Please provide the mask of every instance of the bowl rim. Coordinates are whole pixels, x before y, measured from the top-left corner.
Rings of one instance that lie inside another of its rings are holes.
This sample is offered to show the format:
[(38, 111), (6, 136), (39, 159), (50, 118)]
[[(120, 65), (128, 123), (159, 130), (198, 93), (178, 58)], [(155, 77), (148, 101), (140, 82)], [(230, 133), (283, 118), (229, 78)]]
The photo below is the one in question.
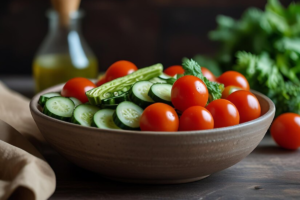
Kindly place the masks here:
[(182, 131), (171, 132), (161, 131), (147, 131), (133, 130), (111, 129), (103, 129), (95, 127), (88, 127), (56, 119), (48, 116), (42, 113), (38, 108), (38, 103), (39, 97), (43, 94), (50, 92), (54, 92), (53, 89), (61, 87), (65, 84), (63, 83), (51, 87), (44, 90), (34, 95), (34, 96), (30, 101), (29, 108), (30, 106), (30, 111), (41, 118), (46, 120), (50, 120), (51, 122), (60, 124), (67, 127), (75, 127), (81, 130), (89, 130), (94, 132), (98, 130), (103, 132), (104, 131), (108, 133), (120, 134), (139, 135), (156, 135), (163, 136), (195, 135), (218, 134), (222, 132), (229, 132), (237, 129), (238, 128), (243, 128), (251, 126), (261, 121), (264, 121), (271, 117), (275, 115), (276, 108), (272, 100), (265, 95), (261, 93), (254, 90), (250, 90), (252, 93), (261, 97), (268, 102), (269, 108), (267, 112), (256, 119), (236, 125), (227, 127), (209, 129), (209, 130)]

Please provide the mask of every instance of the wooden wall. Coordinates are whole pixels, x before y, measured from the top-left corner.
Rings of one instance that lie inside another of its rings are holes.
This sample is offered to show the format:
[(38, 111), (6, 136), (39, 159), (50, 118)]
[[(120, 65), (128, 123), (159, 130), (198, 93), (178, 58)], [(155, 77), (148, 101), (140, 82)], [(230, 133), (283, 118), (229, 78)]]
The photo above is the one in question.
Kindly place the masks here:
[[(252, 6), (263, 8), (266, 2), (265, 0), (253, 0), (249, 1), (241, 0), (82, 0), (81, 6), (86, 12), (82, 27), (84, 36), (99, 60), (99, 66), (101, 71), (105, 70), (110, 64), (117, 60), (126, 59), (135, 63), (140, 67), (149, 65), (160, 62), (166, 66), (174, 64), (181, 64), (181, 57), (191, 57), (197, 53), (206, 54), (212, 54), (216, 51), (217, 46), (209, 41), (206, 34), (215, 27), (215, 17), (219, 14), (223, 14), (238, 18), (245, 9)], [(32, 60), (36, 52), (48, 29), (48, 22), (44, 12), (51, 6), (50, 1), (42, 0), (0, 0), (0, 75), (7, 74), (31, 74), (31, 66)], [(291, 0), (280, 0), (285, 5), (289, 4)]]

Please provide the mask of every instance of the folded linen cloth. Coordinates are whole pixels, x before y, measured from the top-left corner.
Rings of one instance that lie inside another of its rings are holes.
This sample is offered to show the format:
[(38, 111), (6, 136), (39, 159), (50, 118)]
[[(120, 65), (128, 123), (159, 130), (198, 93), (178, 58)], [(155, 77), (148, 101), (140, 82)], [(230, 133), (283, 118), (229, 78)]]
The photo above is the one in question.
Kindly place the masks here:
[(31, 115), (29, 107), (29, 100), (21, 95), (11, 90), (6, 87), (0, 82), (0, 119), (4, 121), (13, 127), (19, 132), (27, 138), (31, 143), (38, 148), (42, 148), (45, 141), (38, 129)]
[(33, 144), (39, 147), (45, 142), (39, 131), (30, 113), (29, 106), (29, 101), (24, 97), (7, 89), (4, 85), (0, 83), (0, 200), (11, 199), (34, 200), (43, 200), (49, 198), (55, 190), (56, 182), (55, 174), (49, 165), (45, 162), (43, 157), (39, 152), (32, 144)]

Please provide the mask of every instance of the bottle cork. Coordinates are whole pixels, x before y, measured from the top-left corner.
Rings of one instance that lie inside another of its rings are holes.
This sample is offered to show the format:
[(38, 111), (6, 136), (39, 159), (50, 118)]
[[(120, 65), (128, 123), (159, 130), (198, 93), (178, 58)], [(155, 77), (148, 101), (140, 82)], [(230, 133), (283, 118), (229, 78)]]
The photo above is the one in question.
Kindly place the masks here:
[(55, 10), (56, 10), (59, 15), (59, 20), (61, 25), (64, 26), (68, 26), (70, 21), (70, 14), (75, 11), (77, 11), (80, 3), (80, 0), (51, 0), (52, 5)]

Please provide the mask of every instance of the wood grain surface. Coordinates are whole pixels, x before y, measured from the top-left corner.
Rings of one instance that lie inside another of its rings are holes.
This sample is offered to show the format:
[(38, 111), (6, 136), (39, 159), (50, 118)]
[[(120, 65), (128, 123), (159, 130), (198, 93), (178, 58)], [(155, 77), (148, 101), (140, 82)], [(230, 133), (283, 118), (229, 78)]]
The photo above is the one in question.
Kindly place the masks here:
[(173, 185), (146, 185), (128, 184), (111, 181), (103, 178), (98, 175), (75, 166), (49, 148), (45, 152), (46, 158), (55, 172), (57, 177), (57, 186), (56, 191), (49, 200), (90, 200), (94, 199), (107, 200), (117, 199), (120, 200), (172, 200), (193, 200), (216, 199), (227, 199), (229, 200), (242, 199), (252, 200), (257, 199), (300, 199), (300, 150), (296, 151), (287, 151), (276, 146), (271, 137), (267, 135), (256, 149), (247, 157), (237, 164), (221, 172), (214, 174), (207, 178), (193, 183)]

